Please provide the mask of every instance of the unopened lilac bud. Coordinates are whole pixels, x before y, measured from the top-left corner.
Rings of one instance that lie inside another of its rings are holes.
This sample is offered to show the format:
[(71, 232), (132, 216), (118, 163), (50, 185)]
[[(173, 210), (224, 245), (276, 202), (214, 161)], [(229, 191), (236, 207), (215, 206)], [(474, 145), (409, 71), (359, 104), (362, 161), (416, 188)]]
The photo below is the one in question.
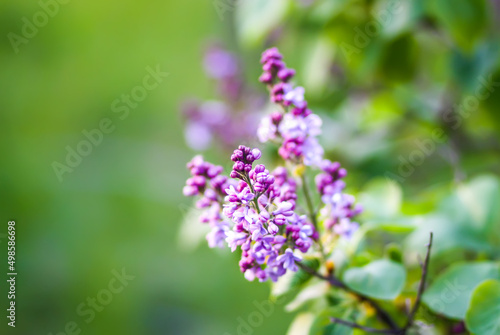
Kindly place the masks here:
[(342, 168), (340, 169), (339, 169), (337, 173), (339, 179), (340, 178), (344, 178), (347, 174), (347, 170), (343, 168)]
[(240, 176), (238, 172), (233, 170), (230, 172), (230, 177), (233, 178), (239, 178)]
[(282, 83), (278, 83), (272, 87), (271, 92), (273, 94), (284, 94), (286, 89), (287, 89), (291, 86), (290, 85)]
[(277, 111), (273, 112), (272, 112), (270, 116), (273, 123), (274, 124), (276, 125), (280, 123), (283, 118), (283, 114), (281, 112)]
[(252, 164), (245, 164), (244, 167), (244, 171), (246, 172), (250, 172), (252, 169)]
[(256, 192), (261, 193), (259, 192), (264, 192), (265, 190), (265, 185), (261, 183), (257, 182), (253, 185), (253, 186)]
[(195, 176), (191, 178), (190, 178), (186, 181), (187, 185), (195, 186), (199, 188), (200, 188), (204, 187), (206, 183), (206, 179), (202, 176)]
[(275, 94), (271, 96), (271, 101), (274, 103), (278, 103), (283, 101), (283, 95), (281, 94)]
[(271, 72), (267, 72), (266, 70), (259, 78), (259, 81), (263, 83), (268, 84), (272, 83), (273, 79), (273, 76)]
[(198, 194), (198, 188), (194, 186), (193, 186), (188, 185), (183, 187), (183, 195), (186, 196), (194, 196)]
[(249, 155), (246, 155), (246, 161), (250, 163), (253, 163), (255, 161), (255, 157), (251, 154), (247, 154)]
[(243, 155), (243, 157), (250, 152), (250, 149), (247, 147), (243, 145), (241, 145), (237, 148), (241, 151), (242, 151)]
[(242, 161), (238, 161), (234, 163), (233, 168), (234, 171), (243, 171), (245, 168), (245, 163), (242, 162)]
[(252, 149), (251, 153), (255, 160), (256, 160), (260, 159), (262, 155), (261, 151), (257, 148), (253, 148), (255, 149)]
[(262, 68), (265, 72), (269, 72), (275, 70), (273, 71), (278, 71), (282, 69), (285, 65), (283, 61), (279, 60), (274, 60), (274, 59), (265, 63)]
[(295, 74), (295, 70), (286, 68), (282, 68), (278, 73), (277, 75), (279, 79), (285, 82), (291, 79)]
[(210, 178), (213, 178), (220, 174), (223, 170), (223, 167), (221, 166), (213, 166), (209, 168), (207, 172), (207, 176)]
[(233, 154), (231, 156), (231, 160), (233, 161), (237, 161), (243, 159), (244, 155), (243, 156), (243, 151), (241, 150), (234, 150)]
[(209, 188), (205, 190), (204, 195), (207, 198), (213, 201), (217, 201), (217, 196), (216, 192), (212, 189)]
[(273, 184), (275, 180), (275, 177), (272, 175), (268, 175), (267, 178), (266, 182), (269, 186), (269, 184)]
[(256, 181), (263, 184), (264, 183), (266, 183), (268, 175), (267, 173), (263, 172), (256, 174)]
[(282, 56), (276, 47), (273, 47), (266, 50), (262, 53), (261, 62), (262, 65), (272, 59), (278, 59), (278, 60), (282, 59)]
[(199, 209), (204, 208), (210, 207), (211, 203), (210, 199), (204, 197), (202, 198), (201, 198), (197, 201), (195, 206)]
[(295, 107), (291, 109), (291, 113), (296, 116), (304, 116), (304, 113), (306, 109), (304, 108), (299, 108)]
[(219, 174), (220, 175), (218, 175), (211, 179), (210, 183), (212, 187), (216, 189), (220, 189), (225, 182), (227, 181), (227, 177)]
[(279, 231), (279, 227), (275, 224), (273, 222), (269, 222), (268, 228), (268, 232), (273, 235), (276, 235), (278, 232)]
[(340, 167), (340, 163), (336, 162), (332, 162), (326, 159), (321, 162), (321, 169), (326, 172), (330, 174), (334, 174)]
[(255, 169), (255, 173), (259, 174), (260, 173), (264, 172), (265, 170), (265, 166), (262, 164), (258, 164), (260, 165), (256, 165)]
[(296, 245), (299, 250), (304, 253), (311, 247), (311, 242), (307, 241), (305, 241), (299, 238), (299, 239), (296, 240)]
[(256, 273), (255, 273), (257, 278), (262, 282), (266, 280), (267, 278), (267, 274), (263, 269), (259, 268), (257, 268)]
[(273, 221), (274, 221), (275, 224), (279, 225), (283, 225), (287, 223), (287, 220), (285, 216), (280, 214), (276, 216)]

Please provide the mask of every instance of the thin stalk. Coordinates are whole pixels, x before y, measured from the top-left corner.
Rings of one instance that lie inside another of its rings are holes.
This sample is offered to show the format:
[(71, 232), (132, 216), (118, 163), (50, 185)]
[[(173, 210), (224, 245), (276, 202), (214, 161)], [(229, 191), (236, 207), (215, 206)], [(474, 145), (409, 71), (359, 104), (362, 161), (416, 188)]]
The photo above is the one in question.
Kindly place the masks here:
[(260, 210), (258, 202), (258, 198), (257, 194), (254, 189), (252, 184), (250, 178), (246, 172), (243, 176), (242, 174), (243, 179), (247, 184), (250, 187), (251, 191), (255, 196), (253, 200), (253, 202), (257, 212), (260, 214)]
[(415, 303), (409, 314), (406, 325), (405, 325), (403, 335), (411, 327), (414, 321), (415, 316), (419, 308), (421, 301), (422, 296), (425, 289), (425, 285), (428, 272), (428, 268), (430, 260), (430, 257), (433, 239), (433, 234), (431, 231), (430, 235), (430, 239), (427, 247), (427, 251), (426, 256), (424, 262), (422, 266), (422, 274)]
[[(314, 226), (316, 231), (319, 232), (319, 229), (317, 221), (316, 212), (314, 208), (307, 183), (306, 177), (304, 172), (301, 176), (303, 190), (304, 196), (305, 196), (308, 209), (309, 216)], [(326, 261), (326, 255), (320, 238), (318, 238), (318, 243), (322, 257), (323, 261)]]

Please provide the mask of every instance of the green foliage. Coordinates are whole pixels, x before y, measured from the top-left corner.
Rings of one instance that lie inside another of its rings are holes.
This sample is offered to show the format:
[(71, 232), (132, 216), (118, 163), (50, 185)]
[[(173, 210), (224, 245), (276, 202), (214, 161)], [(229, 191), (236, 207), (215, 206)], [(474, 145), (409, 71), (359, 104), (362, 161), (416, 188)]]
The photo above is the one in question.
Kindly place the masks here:
[(277, 0), (273, 1), (259, 0), (238, 0), (238, 5), (235, 6), (236, 12), (237, 31), (242, 42), (250, 46), (254, 46), (260, 43), (268, 36), (270, 32), (278, 26), (284, 17), (290, 5), (290, 0)]
[(472, 294), (470, 302), (465, 319), (467, 327), (473, 334), (484, 335), (494, 335), (500, 333), (500, 281), (496, 280), (486, 280), (476, 287)]
[(487, 27), (488, 19), (487, 6), (485, 0), (464, 0), (451, 2), (446, 0), (426, 1), (429, 8), (429, 13), (435, 17), (443, 26), (448, 32), (457, 44), (466, 51), (470, 51), (474, 46), (482, 37)]
[(423, 296), (424, 303), (432, 310), (437, 313), (442, 314), (455, 319), (464, 319), (467, 311), (472, 294), (477, 285), (487, 279), (500, 279), (500, 267), (498, 263), (490, 262), (478, 262), (472, 263), (454, 264), (434, 280), (432, 284), (426, 291)]
[(401, 292), (404, 286), (406, 278), (406, 273), (405, 269), (401, 264), (386, 260), (378, 260), (361, 267), (350, 268), (343, 274), (343, 279), (350, 289), (363, 294), (377, 299), (392, 300), (396, 298)]

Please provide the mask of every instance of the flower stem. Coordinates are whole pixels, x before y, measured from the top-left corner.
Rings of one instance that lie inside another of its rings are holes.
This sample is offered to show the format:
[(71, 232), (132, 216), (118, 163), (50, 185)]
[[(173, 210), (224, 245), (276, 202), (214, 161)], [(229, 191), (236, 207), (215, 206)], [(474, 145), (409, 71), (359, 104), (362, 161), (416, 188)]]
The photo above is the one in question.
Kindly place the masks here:
[(318, 230), (318, 226), (317, 222), (316, 213), (314, 209), (309, 191), (305, 174), (302, 174), (301, 177), (304, 195), (305, 196), (308, 209), (310, 218), (316, 230)]
[(260, 210), (258, 202), (258, 196), (254, 189), (249, 176), (248, 173), (246, 173), (242, 175), (243, 179), (247, 184), (250, 188), (252, 193), (255, 195), (253, 201), (256, 210), (260, 215)]
[[(315, 230), (319, 233), (319, 229), (318, 225), (316, 212), (313, 205), (309, 190), (305, 174), (304, 172), (301, 176), (303, 190), (304, 196), (305, 196), (308, 209), (309, 216), (314, 226)], [(326, 261), (326, 255), (320, 237), (318, 237), (318, 243), (323, 260), (324, 261)]]

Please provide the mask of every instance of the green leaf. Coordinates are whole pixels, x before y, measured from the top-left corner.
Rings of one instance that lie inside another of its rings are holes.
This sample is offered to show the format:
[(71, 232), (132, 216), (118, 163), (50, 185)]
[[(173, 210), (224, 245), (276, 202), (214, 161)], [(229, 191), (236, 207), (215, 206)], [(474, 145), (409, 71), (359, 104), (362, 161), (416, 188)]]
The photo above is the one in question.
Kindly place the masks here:
[(399, 184), (389, 179), (375, 179), (366, 186), (360, 197), (360, 201), (363, 205), (364, 211), (370, 218), (382, 219), (391, 218), (398, 215), (400, 211), (402, 199), (402, 192)]
[(350, 320), (350, 316), (352, 313), (352, 309), (348, 309), (344, 306), (340, 307), (328, 308), (317, 315), (312, 324), (309, 331), (308, 335), (350, 335), (353, 333), (353, 329), (349, 327), (343, 325), (337, 324), (332, 323), (331, 317), (336, 317), (338, 318)]
[(308, 334), (315, 317), (313, 313), (302, 313), (297, 315), (287, 331), (287, 335), (299, 335)]
[(343, 276), (344, 281), (349, 288), (363, 294), (377, 299), (392, 300), (399, 295), (404, 286), (406, 278), (406, 271), (402, 265), (386, 259), (372, 262), (365, 266), (351, 268), (346, 271)]
[(483, 0), (463, 0), (457, 1), (439, 0), (428, 1), (430, 14), (434, 16), (449, 33), (454, 40), (463, 50), (470, 51), (475, 45), (485, 31), (487, 26), (488, 18), (485, 1)]
[(288, 10), (290, 4), (290, 0), (275, 0), (271, 1), (265, 0), (238, 0), (238, 6), (236, 6), (236, 20), (237, 30), (242, 42), (248, 46), (254, 46), (260, 43), (275, 28), (279, 25), (284, 18)]
[(472, 294), (471, 300), (467, 311), (465, 320), (468, 330), (477, 335), (495, 335), (500, 334), (500, 282), (496, 280), (486, 280), (476, 287)]
[(437, 313), (445, 315), (450, 318), (463, 319), (465, 316), (473, 290), (478, 284), (487, 279), (500, 279), (500, 268), (498, 263), (490, 262), (476, 262), (474, 263), (465, 263), (452, 265), (435, 280), (426, 291), (423, 296), (423, 302), (432, 310)]
[(408, 33), (397, 37), (386, 46), (383, 52), (380, 65), (380, 75), (384, 78), (390, 81), (408, 81), (414, 78), (415, 75), (418, 68), (417, 59), (418, 53), (417, 51), (418, 45), (412, 35)]
[[(421, 251), (427, 242), (431, 231), (434, 233), (434, 241), (432, 254), (435, 257), (448, 250), (456, 250), (454, 249), (481, 251), (490, 251), (491, 247), (486, 242), (483, 236), (472, 230), (470, 226), (458, 219), (456, 220), (453, 218), (454, 212), (448, 212), (448, 215), (444, 214), (429, 215), (421, 217), (416, 221), (417, 229), (409, 236), (405, 242), (406, 251)], [(455, 212), (461, 211), (461, 208), (455, 205)]]
[(285, 307), (286, 312), (291, 312), (295, 311), (306, 303), (312, 300), (319, 298), (324, 298), (329, 288), (329, 284), (325, 281), (320, 281), (313, 285), (310, 285), (300, 290), (296, 297), (287, 305)]
[(457, 194), (460, 201), (468, 211), (470, 218), (469, 225), (488, 234), (490, 229), (494, 228), (498, 222), (499, 217), (500, 189), (499, 181), (496, 177), (486, 175), (475, 178), (467, 184), (458, 186)]
[(415, 224), (417, 228), (408, 238), (406, 245), (409, 249), (415, 250), (419, 246), (424, 246), (428, 237), (429, 231), (433, 231), (435, 242), (433, 249), (433, 257), (445, 251), (452, 249), (470, 250), (489, 253), (499, 250), (500, 242), (500, 205), (500, 183), (498, 177), (490, 175), (481, 175), (466, 183), (460, 184), (452, 194), (440, 202), (437, 210), (433, 213), (424, 217), (422, 221)]
[(403, 263), (403, 259), (401, 247), (399, 244), (395, 243), (391, 243), (387, 245), (386, 244), (385, 250), (384, 250), (387, 257), (388, 258), (393, 261), (397, 263)]

